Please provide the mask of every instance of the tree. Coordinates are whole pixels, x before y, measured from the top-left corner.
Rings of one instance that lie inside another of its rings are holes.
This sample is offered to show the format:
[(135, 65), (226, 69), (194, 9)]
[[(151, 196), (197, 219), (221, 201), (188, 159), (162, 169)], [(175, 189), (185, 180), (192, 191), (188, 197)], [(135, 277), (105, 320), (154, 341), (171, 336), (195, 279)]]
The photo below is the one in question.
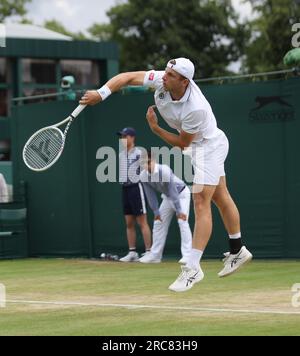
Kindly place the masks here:
[(112, 40), (113, 34), (113, 28), (111, 24), (94, 24), (93, 26), (88, 29), (89, 33), (94, 37), (101, 41), (107, 41)]
[(227, 68), (230, 63), (239, 59), (241, 55), (247, 34), (245, 27), (239, 24), (237, 15), (233, 8), (230, 0), (194, 0), (184, 1), (162, 0), (128, 0), (128, 2), (111, 8), (107, 13), (110, 19), (110, 25), (95, 25), (88, 30), (99, 39), (111, 39), (120, 44), (121, 56), (120, 62), (122, 70), (132, 70), (164, 67), (169, 59), (181, 56), (185, 56), (191, 59), (196, 65), (197, 71), (196, 76), (203, 77), (228, 74)]
[(80, 40), (85, 40), (87, 39), (85, 35), (82, 32), (76, 33), (71, 32), (65, 28), (63, 24), (58, 21), (53, 19), (54, 20), (49, 20), (44, 23), (44, 27), (48, 29), (64, 35), (72, 37), (73, 39)]
[(12, 16), (18, 15), (22, 16), (26, 14), (26, 10), (25, 7), (27, 3), (31, 2), (31, 0), (0, 0), (0, 22), (3, 22), (5, 18)]
[(292, 28), (292, 24), (300, 22), (300, 5), (298, 0), (248, 0), (251, 4), (257, 16), (250, 24), (252, 33), (252, 37), (246, 47), (244, 67), (251, 72), (259, 72), (283, 69), (283, 59), (285, 55), (292, 47), (291, 41), (293, 35)]

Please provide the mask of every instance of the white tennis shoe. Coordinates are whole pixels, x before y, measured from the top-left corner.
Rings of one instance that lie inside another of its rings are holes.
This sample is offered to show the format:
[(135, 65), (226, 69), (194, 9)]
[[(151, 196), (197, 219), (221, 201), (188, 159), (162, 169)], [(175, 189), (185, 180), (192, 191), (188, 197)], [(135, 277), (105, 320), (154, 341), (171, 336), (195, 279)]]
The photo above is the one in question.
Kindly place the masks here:
[(120, 262), (137, 262), (139, 260), (139, 256), (137, 252), (133, 251), (131, 251), (124, 257), (119, 259)]
[(188, 261), (188, 258), (185, 256), (181, 258), (178, 262), (179, 264), (186, 265)]
[(174, 283), (169, 286), (169, 290), (176, 292), (182, 292), (187, 291), (193, 287), (193, 285), (203, 280), (204, 276), (204, 274), (200, 267), (200, 265), (198, 270), (192, 269), (185, 266), (181, 266), (182, 271), (179, 276)]
[(139, 262), (146, 264), (151, 263), (160, 263), (161, 261), (162, 260), (156, 257), (150, 252), (147, 253), (139, 259)]
[(224, 265), (224, 267), (222, 271), (217, 274), (220, 278), (228, 276), (232, 274), (238, 270), (244, 265), (252, 260), (253, 256), (246, 248), (244, 245), (241, 250), (240, 250), (238, 254), (232, 255), (230, 253), (226, 253), (224, 254), (225, 258), (223, 259)]

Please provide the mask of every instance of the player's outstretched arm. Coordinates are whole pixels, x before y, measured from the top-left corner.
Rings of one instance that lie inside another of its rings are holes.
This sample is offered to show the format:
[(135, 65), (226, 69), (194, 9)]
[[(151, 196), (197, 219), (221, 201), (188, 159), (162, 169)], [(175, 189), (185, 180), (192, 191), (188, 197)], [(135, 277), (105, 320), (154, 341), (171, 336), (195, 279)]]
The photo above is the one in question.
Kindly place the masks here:
[(117, 75), (108, 81), (103, 87), (98, 90), (87, 91), (81, 99), (80, 102), (81, 105), (93, 105), (97, 104), (102, 101), (104, 101), (107, 97), (113, 93), (118, 91), (125, 86), (130, 85), (136, 86), (143, 85), (146, 72), (144, 71), (139, 71), (137, 72), (128, 72)]

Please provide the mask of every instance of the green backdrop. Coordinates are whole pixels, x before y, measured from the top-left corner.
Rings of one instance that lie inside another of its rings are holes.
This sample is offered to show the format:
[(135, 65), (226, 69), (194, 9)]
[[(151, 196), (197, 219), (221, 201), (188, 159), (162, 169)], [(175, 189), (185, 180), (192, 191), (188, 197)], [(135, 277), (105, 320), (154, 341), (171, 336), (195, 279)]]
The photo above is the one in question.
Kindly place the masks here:
[[(116, 131), (126, 126), (135, 126), (138, 132), (137, 143), (142, 146), (159, 146), (163, 143), (151, 133), (144, 119), (147, 106), (153, 103), (153, 94), (134, 93), (126, 95), (116, 94), (100, 105), (87, 108), (73, 125), (69, 134), (65, 151), (57, 164), (44, 173), (33, 173), (26, 168), (21, 158), (22, 147), (30, 135), (36, 130), (44, 126), (55, 123), (69, 114), (77, 104), (73, 102), (62, 102), (26, 105), (14, 108), (11, 121), (14, 156), (14, 181), (16, 186), (23, 179), (27, 184), (28, 220), (28, 256), (81, 256), (98, 257), (101, 252), (121, 254), (127, 252), (127, 246), (121, 200), (121, 189), (118, 183), (97, 183), (96, 170), (101, 161), (96, 159), (97, 150), (102, 146), (111, 146), (118, 150)], [(283, 257), (287, 258), (300, 257), (300, 218), (300, 173), (299, 160), (300, 104), (299, 99), (300, 79), (293, 79), (253, 83), (212, 85), (202, 88), (212, 106), (221, 129), (225, 131), (230, 141), (230, 153), (226, 163), (228, 185), (240, 209), (244, 241), (256, 257)], [(206, 252), (206, 257), (219, 257), (228, 249), (226, 232), (215, 208), (213, 235)], [(167, 240), (166, 255), (179, 256), (180, 236), (174, 220)], [(143, 250), (142, 240), (139, 235), (139, 250)], [(148, 221), (152, 224), (152, 217), (150, 213)], [(195, 219), (191, 213), (191, 226)]]

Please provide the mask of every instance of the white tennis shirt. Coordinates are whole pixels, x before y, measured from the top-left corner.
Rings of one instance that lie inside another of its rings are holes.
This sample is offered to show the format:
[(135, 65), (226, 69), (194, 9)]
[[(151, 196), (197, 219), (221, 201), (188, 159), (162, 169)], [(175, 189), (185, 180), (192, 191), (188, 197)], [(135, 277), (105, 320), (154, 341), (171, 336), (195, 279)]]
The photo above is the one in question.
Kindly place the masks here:
[(169, 92), (164, 89), (163, 82), (164, 71), (153, 71), (147, 71), (144, 80), (144, 86), (156, 89), (155, 94), (155, 103), (161, 115), (171, 128), (191, 134), (197, 133), (197, 135), (193, 142), (194, 143), (200, 142), (204, 139), (211, 139), (217, 137), (222, 131), (217, 127), (217, 123), (211, 107), (207, 100), (195, 82), (191, 80), (183, 97), (178, 101), (173, 100)]

